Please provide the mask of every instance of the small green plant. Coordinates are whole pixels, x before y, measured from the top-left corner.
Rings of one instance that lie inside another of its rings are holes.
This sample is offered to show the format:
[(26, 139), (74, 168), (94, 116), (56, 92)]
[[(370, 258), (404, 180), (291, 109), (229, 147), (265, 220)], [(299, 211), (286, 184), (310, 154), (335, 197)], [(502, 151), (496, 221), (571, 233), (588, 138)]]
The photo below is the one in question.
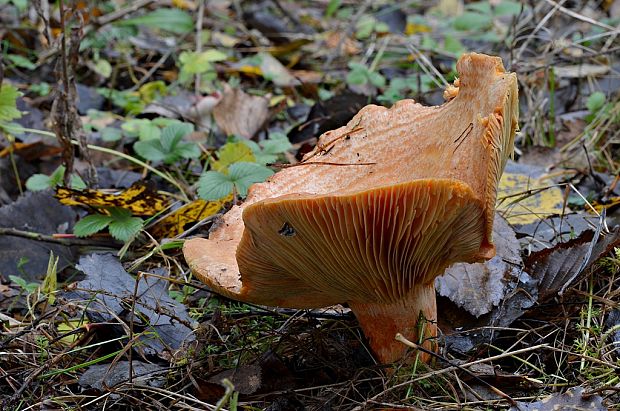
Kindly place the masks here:
[(152, 102), (160, 96), (164, 96), (168, 94), (168, 90), (166, 84), (162, 81), (159, 80), (143, 84), (137, 91), (127, 90), (118, 91), (118, 90), (107, 88), (98, 88), (97, 92), (112, 102), (116, 106), (122, 109), (128, 114), (139, 114), (144, 108), (148, 104)]
[(232, 193), (241, 197), (245, 197), (250, 186), (255, 183), (261, 182), (273, 174), (272, 170), (260, 164), (247, 162), (236, 162), (228, 167), (224, 172), (210, 170), (202, 174), (199, 180), (198, 187), (198, 194), (201, 198), (209, 201), (213, 201), (221, 199)]
[(511, 0), (502, 0), (493, 4), (487, 1), (480, 1), (467, 4), (464, 13), (454, 19), (452, 23), (454, 29), (460, 31), (476, 32), (479, 34), (473, 37), (478, 40), (484, 40), (494, 42), (500, 41), (503, 38), (495, 32), (491, 30), (494, 26), (494, 19), (501, 17), (511, 17), (519, 15), (524, 6), (519, 2)]
[(348, 67), (352, 70), (347, 74), (346, 81), (349, 85), (364, 85), (369, 84), (379, 88), (383, 88), (386, 84), (386, 80), (384, 76), (377, 72), (370, 69), (363, 64), (354, 62), (349, 62)]
[(258, 143), (250, 140), (244, 140), (243, 143), (250, 147), (257, 163), (264, 165), (277, 161), (281, 154), (285, 153), (292, 148), (292, 146), (286, 135), (280, 132), (271, 132), (269, 138)]
[(356, 24), (355, 31), (356, 36), (359, 40), (368, 38), (374, 33), (385, 33), (389, 32), (389, 26), (385, 23), (378, 20), (372, 15), (363, 15)]
[(15, 127), (12, 121), (21, 117), (22, 113), (16, 108), (16, 100), (21, 94), (15, 87), (9, 84), (2, 84), (0, 87), (0, 130), (10, 132), (9, 130)]
[(229, 57), (224, 53), (214, 49), (210, 49), (199, 53), (186, 51), (182, 52), (179, 56), (178, 65), (180, 69), (179, 78), (180, 83), (184, 83), (192, 79), (194, 75), (202, 75), (202, 78), (208, 81), (214, 81), (217, 77), (217, 73), (213, 64), (213, 63), (226, 60)]
[(37, 291), (39, 286), (39, 284), (34, 282), (28, 282), (24, 279), (20, 277), (12, 275), (9, 275), (9, 279), (19, 287), (22, 291), (22, 293), (31, 294)]
[(135, 152), (147, 160), (155, 162), (162, 161), (166, 164), (172, 164), (182, 159), (190, 159), (200, 157), (200, 151), (197, 145), (182, 141), (184, 137), (188, 135), (194, 131), (193, 125), (186, 123), (177, 123), (166, 126), (161, 132), (160, 137), (136, 142), (133, 147)]
[(130, 211), (119, 207), (104, 208), (107, 214), (93, 214), (83, 218), (74, 225), (74, 234), (78, 237), (87, 237), (103, 230), (107, 228), (111, 236), (119, 241), (128, 242), (138, 234), (143, 226), (143, 220), (137, 217), (133, 217)]
[[(39, 191), (55, 187), (63, 184), (63, 178), (66, 169), (64, 165), (60, 165), (50, 176), (43, 174), (35, 174), (28, 178), (26, 182), (26, 187), (31, 191)], [(75, 173), (71, 175), (70, 184), (71, 188), (78, 189), (82, 189), (86, 188), (86, 184), (80, 177), (80, 176)]]
[(603, 92), (597, 91), (591, 94), (588, 98), (586, 102), (586, 107), (589, 113), (585, 118), (586, 122), (590, 123), (599, 115), (608, 113), (612, 109), (613, 104), (607, 101), (606, 95)]

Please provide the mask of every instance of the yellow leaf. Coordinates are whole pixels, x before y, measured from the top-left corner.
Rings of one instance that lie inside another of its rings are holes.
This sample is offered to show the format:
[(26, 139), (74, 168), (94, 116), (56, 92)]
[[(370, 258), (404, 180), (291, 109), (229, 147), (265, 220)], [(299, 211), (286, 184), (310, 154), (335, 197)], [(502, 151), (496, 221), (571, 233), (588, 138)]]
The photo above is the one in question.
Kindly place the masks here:
[(154, 215), (164, 210), (168, 204), (168, 199), (154, 191), (153, 189), (143, 182), (137, 182), (130, 187), (122, 191), (114, 190), (100, 190), (88, 189), (78, 190), (65, 187), (57, 187), (55, 196), (62, 204), (73, 206), (108, 207), (119, 207), (131, 211), (133, 215), (140, 216), (145, 216)]
[(551, 181), (542, 179), (538, 177), (533, 177), (527, 173), (509, 172), (504, 172), (498, 187), (498, 197), (497, 211), (505, 217), (510, 224), (527, 224), (538, 221), (552, 214), (561, 214), (564, 202), (563, 191), (559, 188)]
[(155, 238), (173, 238), (185, 231), (187, 225), (195, 223), (214, 215), (220, 211), (226, 203), (232, 201), (232, 193), (226, 197), (217, 201), (196, 200), (178, 209), (157, 222), (149, 231)]

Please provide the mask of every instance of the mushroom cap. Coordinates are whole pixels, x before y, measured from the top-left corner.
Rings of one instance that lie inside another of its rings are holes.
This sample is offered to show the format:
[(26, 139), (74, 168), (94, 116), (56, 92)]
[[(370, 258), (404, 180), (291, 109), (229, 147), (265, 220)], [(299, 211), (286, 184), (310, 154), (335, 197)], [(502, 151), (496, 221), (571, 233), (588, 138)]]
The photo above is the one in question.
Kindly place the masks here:
[(497, 184), (507, 159), (512, 153), (518, 115), (516, 74), (505, 72), (500, 58), (471, 53), (462, 56), (456, 64), (460, 77), (447, 94), (451, 100), (440, 106), (427, 107), (410, 100), (402, 100), (389, 109), (374, 105), (365, 106), (346, 126), (322, 134), (314, 150), (299, 164), (282, 170), (263, 183), (253, 185), (245, 202), (226, 213), (207, 239), (196, 238), (185, 242), (184, 253), (192, 272), (215, 291), (230, 298), (265, 305), (300, 308), (313, 308), (345, 302), (391, 303), (404, 297), (419, 284), (428, 285), (451, 264), (459, 261), (471, 262), (491, 258), (495, 252), (491, 236)]

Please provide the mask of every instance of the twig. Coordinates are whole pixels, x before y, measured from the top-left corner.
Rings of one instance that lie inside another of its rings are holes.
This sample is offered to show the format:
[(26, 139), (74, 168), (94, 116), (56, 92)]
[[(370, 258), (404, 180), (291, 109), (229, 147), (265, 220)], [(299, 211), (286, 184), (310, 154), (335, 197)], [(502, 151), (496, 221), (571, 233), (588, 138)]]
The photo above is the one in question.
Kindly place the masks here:
[[(199, 0), (198, 15), (196, 21), (196, 34), (195, 38), (196, 44), (196, 53), (200, 54), (202, 50), (202, 36), (201, 34), (203, 25), (205, 5), (205, 0)], [(200, 93), (201, 83), (201, 74), (197, 73), (195, 76), (195, 89), (194, 91), (197, 96)]]
[(35, 232), (25, 231), (14, 228), (0, 227), (0, 236), (3, 235), (20, 237), (38, 241), (62, 244), (67, 246), (78, 245), (107, 246), (114, 247), (118, 244), (114, 241), (108, 240), (86, 239), (78, 238), (66, 238)]

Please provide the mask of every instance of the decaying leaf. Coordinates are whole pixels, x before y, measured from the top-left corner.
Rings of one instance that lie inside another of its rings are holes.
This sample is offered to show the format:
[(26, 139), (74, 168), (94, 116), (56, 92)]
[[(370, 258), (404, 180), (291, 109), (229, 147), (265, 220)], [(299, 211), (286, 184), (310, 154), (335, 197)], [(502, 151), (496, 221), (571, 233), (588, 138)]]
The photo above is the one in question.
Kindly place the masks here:
[(229, 86), (225, 85), (222, 98), (218, 104), (213, 108), (213, 116), (218, 126), (222, 129), (225, 134), (240, 136), (246, 138), (252, 138), (263, 125), (269, 117), (269, 102), (267, 98), (263, 97), (249, 95), (239, 88), (233, 89)]
[(559, 393), (553, 394), (539, 401), (530, 403), (518, 401), (516, 405), (511, 407), (509, 411), (549, 411), (572, 410), (607, 411), (607, 407), (603, 406), (603, 398), (599, 395), (584, 395), (585, 388), (581, 387), (574, 387), (563, 393)]
[(563, 210), (563, 198), (562, 191), (550, 180), (542, 180), (545, 170), (541, 167), (514, 163), (509, 161), (498, 186), (498, 199), (497, 210), (511, 225), (532, 223), (553, 214), (561, 214)]
[[(122, 334), (132, 320), (130, 314), (134, 299), (135, 279), (126, 272), (117, 258), (110, 254), (90, 254), (81, 258), (76, 268), (86, 275), (85, 279), (77, 283), (75, 288), (65, 293), (64, 298), (75, 303), (83, 304), (91, 322), (116, 322), (120, 319), (126, 322), (126, 326), (113, 326)], [(163, 352), (179, 349), (184, 343), (194, 340), (193, 331), (191, 327), (192, 321), (183, 305), (171, 298), (168, 293), (168, 283), (162, 279), (145, 274), (140, 276), (135, 300), (134, 331), (140, 334), (140, 343), (134, 346), (145, 354), (151, 356), (162, 356)], [(162, 271), (159, 276), (166, 275)]]
[[(23, 278), (27, 281), (38, 281), (45, 276), (51, 250), (59, 258), (58, 271), (72, 264), (76, 256), (76, 249), (56, 243), (42, 241), (9, 235), (0, 235), (0, 276), (7, 282), (9, 274)], [(13, 203), (0, 208), (0, 227), (10, 228), (47, 235), (65, 232), (71, 229), (76, 217), (75, 212), (68, 207), (64, 207), (52, 198), (48, 190), (32, 193), (28, 193)]]
[(185, 205), (181, 207), (154, 224), (148, 231), (157, 238), (173, 238), (185, 231), (188, 225), (197, 222), (214, 215), (220, 211), (226, 203), (232, 201), (232, 194), (218, 201), (207, 201), (199, 199)]
[(507, 284), (511, 279), (518, 278), (522, 264), (522, 260), (520, 256), (520, 245), (513, 230), (503, 218), (496, 216), (493, 227), (493, 236), (497, 252), (496, 256), (487, 262), (471, 264), (459, 263), (449, 267), (443, 275), (436, 278), (435, 284), (438, 294), (448, 298), (460, 307), (477, 317), (488, 313), (502, 301), (507, 290)]
[[(102, 391), (107, 391), (129, 380), (129, 361), (120, 361), (110, 364), (96, 364), (89, 367), (80, 377), (78, 382), (80, 386), (87, 388), (93, 388)], [(153, 387), (160, 387), (164, 385), (166, 378), (167, 368), (155, 364), (138, 361), (132, 361), (132, 382), (135, 384), (145, 385)]]
[(133, 215), (140, 216), (147, 216), (154, 215), (164, 210), (168, 203), (168, 199), (154, 191), (150, 185), (143, 182), (137, 182), (130, 187), (122, 191), (116, 190), (100, 190), (88, 189), (78, 190), (65, 187), (57, 187), (55, 197), (63, 204), (73, 206), (108, 207), (120, 207), (131, 211)]
[(539, 292), (542, 299), (561, 293), (575, 281), (581, 273), (586, 271), (603, 255), (620, 245), (620, 228), (616, 227), (613, 231), (607, 234), (594, 232), (590, 230), (583, 233), (577, 238), (557, 245), (552, 248), (545, 249), (532, 254), (525, 260), (525, 270), (533, 277), (539, 280)]
[(546, 248), (551, 248), (558, 244), (579, 236), (585, 231), (590, 230), (598, 225), (599, 217), (583, 214), (572, 213), (558, 216), (553, 216), (527, 224), (516, 227), (515, 231), (522, 245), (522, 249), (527, 250), (528, 253), (542, 250)]

